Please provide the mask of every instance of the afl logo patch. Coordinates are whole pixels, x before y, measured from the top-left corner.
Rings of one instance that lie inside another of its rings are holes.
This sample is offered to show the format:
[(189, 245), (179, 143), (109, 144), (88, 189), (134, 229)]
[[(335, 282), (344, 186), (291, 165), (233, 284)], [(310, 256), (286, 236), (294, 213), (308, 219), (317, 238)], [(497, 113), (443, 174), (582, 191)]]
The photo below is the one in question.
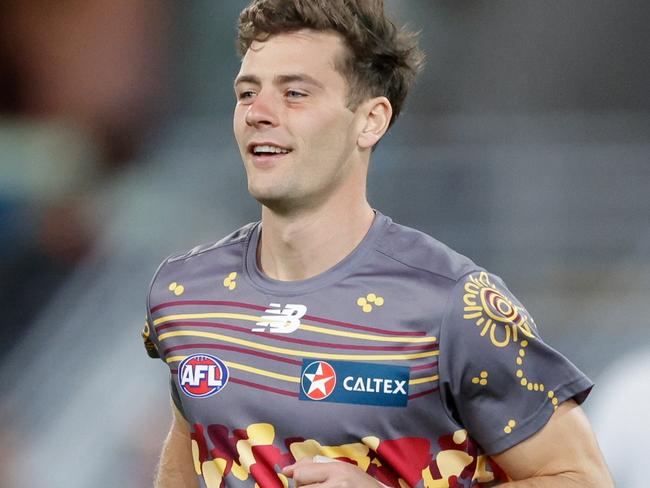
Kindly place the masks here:
[(326, 398), (334, 391), (336, 384), (336, 373), (333, 367), (328, 362), (322, 361), (314, 361), (304, 368), (301, 379), (301, 384), (303, 392), (309, 399), (318, 401)]
[(204, 398), (209, 397), (221, 391), (227, 384), (229, 377), (229, 372), (227, 366), (217, 357), (205, 354), (195, 354), (189, 356), (182, 361), (179, 366), (178, 371), (179, 384), (183, 392), (190, 397), (199, 398)]

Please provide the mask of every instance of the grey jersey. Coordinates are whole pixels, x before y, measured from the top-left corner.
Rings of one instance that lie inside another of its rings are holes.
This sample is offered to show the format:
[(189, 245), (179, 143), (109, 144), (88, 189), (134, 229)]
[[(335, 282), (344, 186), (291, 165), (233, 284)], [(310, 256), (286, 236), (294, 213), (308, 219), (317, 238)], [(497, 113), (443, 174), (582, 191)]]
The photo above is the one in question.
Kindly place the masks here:
[(279, 471), (299, 458), (318, 455), (353, 463), (386, 485), (396, 487), (492, 486), (507, 478), (489, 456), (516, 445), (543, 427), (559, 404), (570, 397), (581, 403), (593, 384), (575, 366), (541, 340), (534, 321), (501, 280), (424, 233), (396, 224), (378, 212), (370, 230), (354, 251), (327, 272), (307, 280), (286, 282), (269, 279), (257, 266), (256, 253), (262, 224), (249, 224), (219, 242), (165, 260), (152, 281), (144, 340), (150, 355), (160, 357), (170, 368), (173, 399), (192, 427), (193, 464), (202, 487), (283, 487), (288, 482)]

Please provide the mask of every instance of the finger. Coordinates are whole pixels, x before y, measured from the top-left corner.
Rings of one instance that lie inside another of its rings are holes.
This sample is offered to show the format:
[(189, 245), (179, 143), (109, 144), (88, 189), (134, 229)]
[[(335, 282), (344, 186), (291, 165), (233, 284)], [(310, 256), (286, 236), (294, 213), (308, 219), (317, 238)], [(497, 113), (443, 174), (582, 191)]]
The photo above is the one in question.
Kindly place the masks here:
[(292, 477), (296, 485), (301, 487), (313, 484), (322, 483), (326, 481), (332, 472), (332, 463), (320, 463), (306, 462), (296, 464), (292, 469), (291, 477)]
[(295, 467), (300, 466), (313, 462), (311, 457), (304, 457), (302, 458), (290, 465), (288, 465), (283, 468), (282, 469), (282, 473), (286, 476), (292, 477)]

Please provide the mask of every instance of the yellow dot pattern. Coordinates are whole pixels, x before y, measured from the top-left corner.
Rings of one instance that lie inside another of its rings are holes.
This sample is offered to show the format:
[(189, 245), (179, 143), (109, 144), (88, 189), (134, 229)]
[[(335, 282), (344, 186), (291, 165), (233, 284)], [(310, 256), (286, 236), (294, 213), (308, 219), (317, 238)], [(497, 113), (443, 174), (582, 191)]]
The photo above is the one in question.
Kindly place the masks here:
[(554, 410), (557, 410), (559, 404), (559, 400), (558, 399), (555, 395), (554, 391), (548, 391), (547, 395), (550, 400), (551, 398), (551, 403), (553, 404)]
[(373, 305), (377, 307), (381, 307), (384, 303), (384, 298), (373, 293), (369, 293), (364, 297), (359, 297), (356, 302), (359, 307), (361, 308), (364, 313), (370, 313), (373, 309)]
[(223, 281), (223, 286), (227, 288), (231, 291), (235, 289), (237, 285), (236, 280), (237, 276), (237, 272), (231, 272)]
[(168, 287), (169, 291), (171, 291), (174, 295), (179, 296), (183, 294), (184, 292), (184, 287), (176, 282), (172, 282)]
[(516, 422), (514, 419), (510, 419), (507, 424), (503, 429), (506, 434), (510, 434), (516, 426)]
[(473, 384), (477, 384), (482, 386), (486, 386), (488, 383), (488, 372), (486, 371), (481, 371), (480, 375), (477, 377), (473, 377), (471, 381), (472, 381)]
[[(520, 385), (529, 391), (540, 392), (544, 392), (546, 389), (544, 384), (530, 381), (525, 375), (523, 368), (524, 360), (526, 353), (525, 349), (529, 344), (527, 340), (523, 340), (520, 344), (520, 348), (515, 361), (518, 367), (515, 373), (516, 377), (520, 379)], [(553, 391), (548, 391), (547, 394), (556, 411), (559, 402), (555, 396)]]

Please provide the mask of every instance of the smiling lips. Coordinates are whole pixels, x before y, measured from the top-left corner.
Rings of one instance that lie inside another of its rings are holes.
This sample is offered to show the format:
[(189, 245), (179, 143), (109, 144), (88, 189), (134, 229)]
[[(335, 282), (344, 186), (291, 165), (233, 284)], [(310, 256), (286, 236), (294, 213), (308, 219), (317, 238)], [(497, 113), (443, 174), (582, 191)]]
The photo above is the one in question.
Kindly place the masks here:
[(256, 166), (268, 166), (292, 151), (292, 149), (280, 146), (274, 143), (265, 142), (261, 143), (252, 143), (248, 145), (249, 152), (253, 157), (253, 161)]
[(263, 144), (265, 145), (254, 145), (252, 148), (252, 153), (255, 155), (262, 155), (270, 153), (271, 154), (285, 154), (291, 151), (288, 149), (273, 145)]

